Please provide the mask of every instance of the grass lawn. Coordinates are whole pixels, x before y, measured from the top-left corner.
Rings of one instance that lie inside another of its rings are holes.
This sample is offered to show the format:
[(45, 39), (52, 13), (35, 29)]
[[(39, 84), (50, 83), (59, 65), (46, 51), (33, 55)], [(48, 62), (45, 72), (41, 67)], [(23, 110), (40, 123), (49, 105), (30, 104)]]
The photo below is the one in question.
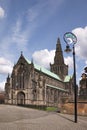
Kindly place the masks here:
[(57, 111), (57, 108), (55, 107), (48, 107), (47, 106), (46, 111)]

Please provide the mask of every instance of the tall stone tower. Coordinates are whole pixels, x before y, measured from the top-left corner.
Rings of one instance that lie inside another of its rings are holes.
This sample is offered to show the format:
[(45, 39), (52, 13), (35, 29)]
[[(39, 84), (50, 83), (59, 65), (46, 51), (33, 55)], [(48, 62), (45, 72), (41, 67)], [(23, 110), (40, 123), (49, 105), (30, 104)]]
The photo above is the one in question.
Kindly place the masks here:
[(64, 59), (61, 45), (60, 39), (58, 38), (56, 46), (55, 56), (54, 59), (54, 63), (52, 64), (50, 64), (50, 69), (51, 71), (59, 76), (60, 76), (61, 79), (64, 79), (65, 76), (68, 75), (68, 65), (67, 65), (64, 63)]

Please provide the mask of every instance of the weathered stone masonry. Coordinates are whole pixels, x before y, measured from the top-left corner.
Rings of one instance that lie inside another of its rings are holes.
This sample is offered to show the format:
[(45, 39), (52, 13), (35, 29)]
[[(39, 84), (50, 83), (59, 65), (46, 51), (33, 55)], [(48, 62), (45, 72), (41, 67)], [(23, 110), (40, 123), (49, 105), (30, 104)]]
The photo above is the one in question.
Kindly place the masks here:
[(19, 58), (19, 59), (16, 64), (17, 65), (14, 65), (11, 75), (11, 76), (8, 75), (5, 86), (5, 103), (8, 104), (13, 104), (18, 105), (16, 104), (25, 105), (40, 105), (53, 106), (57, 106), (60, 102), (61, 104), (61, 99), (64, 97), (72, 98), (73, 96), (73, 88), (72, 83), (73, 81), (71, 76), (68, 76), (68, 67), (64, 62), (63, 54), (60, 41), (59, 38), (57, 41), (55, 55), (54, 60), (54, 64), (50, 64), (50, 70), (48, 70), (40, 66), (35, 64), (36, 63), (31, 62), (23, 56), (23, 53)]

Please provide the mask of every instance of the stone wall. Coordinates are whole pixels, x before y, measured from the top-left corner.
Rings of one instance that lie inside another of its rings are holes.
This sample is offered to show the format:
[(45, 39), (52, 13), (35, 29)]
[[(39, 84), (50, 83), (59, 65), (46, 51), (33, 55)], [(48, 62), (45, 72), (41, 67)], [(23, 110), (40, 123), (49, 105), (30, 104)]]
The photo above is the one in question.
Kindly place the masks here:
[(0, 92), (0, 104), (3, 104), (5, 99), (5, 95), (4, 92)]
[[(78, 115), (82, 115), (87, 116), (87, 102), (78, 102), (77, 105), (77, 111)], [(74, 114), (74, 103), (66, 103), (62, 105), (61, 108), (61, 112), (64, 113), (70, 114)]]

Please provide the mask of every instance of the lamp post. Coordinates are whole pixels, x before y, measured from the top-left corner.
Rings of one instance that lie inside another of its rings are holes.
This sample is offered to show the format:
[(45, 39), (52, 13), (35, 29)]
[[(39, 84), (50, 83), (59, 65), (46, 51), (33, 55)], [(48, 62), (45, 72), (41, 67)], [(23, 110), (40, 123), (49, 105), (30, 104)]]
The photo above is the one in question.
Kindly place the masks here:
[[(77, 37), (72, 33), (71, 32), (66, 32), (68, 33), (65, 33), (63, 38), (64, 38), (65, 43), (66, 41), (66, 47), (65, 52), (69, 53), (69, 52), (73, 51), (72, 55), (73, 53), (73, 62), (74, 76), (74, 113), (75, 119), (75, 123), (77, 123), (77, 91), (76, 78), (76, 69), (75, 56), (75, 45), (77, 41)], [(70, 49), (70, 45), (72, 45), (72, 50)]]

